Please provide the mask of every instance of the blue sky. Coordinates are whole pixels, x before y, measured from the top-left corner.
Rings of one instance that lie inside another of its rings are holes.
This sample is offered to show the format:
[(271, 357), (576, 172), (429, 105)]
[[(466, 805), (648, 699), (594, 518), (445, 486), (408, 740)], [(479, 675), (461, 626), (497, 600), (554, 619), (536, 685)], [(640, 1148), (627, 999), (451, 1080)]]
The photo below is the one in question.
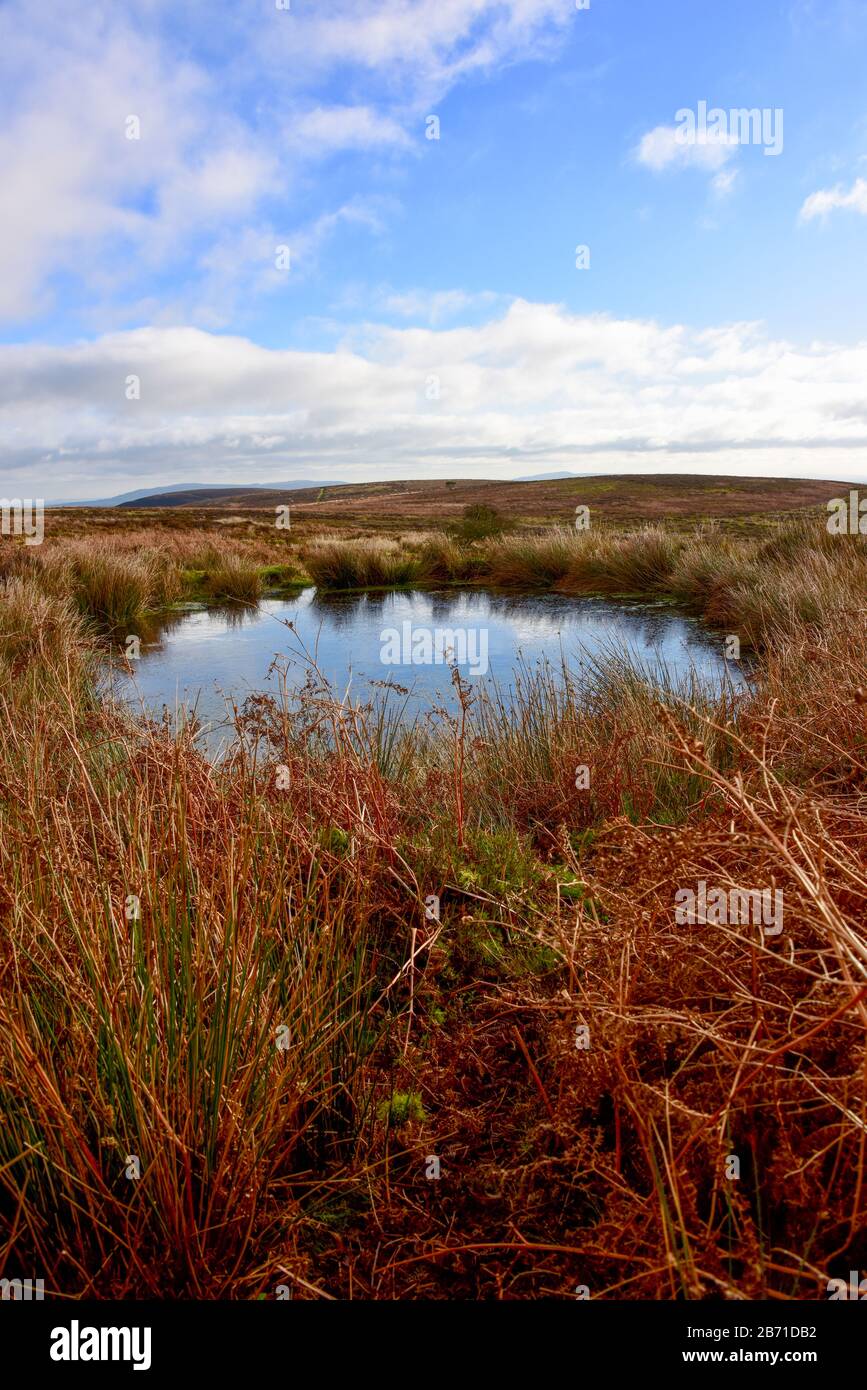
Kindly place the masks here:
[[(572, 0), (291, 0), (222, 5), (145, 0), (134, 8), (77, 0), (55, 8), (0, 3), (0, 163), (5, 209), (0, 239), (0, 458), (6, 495), (89, 496), (182, 480), (262, 482), (300, 477), (516, 476), (554, 470), (867, 476), (867, 256), (867, 7), (862, 0), (594, 1), (579, 11)], [(702, 103), (723, 113), (722, 134), (679, 139), (677, 127)], [(730, 112), (767, 111), (778, 153), (747, 133)], [(588, 247), (589, 268), (576, 269), (577, 246)]]

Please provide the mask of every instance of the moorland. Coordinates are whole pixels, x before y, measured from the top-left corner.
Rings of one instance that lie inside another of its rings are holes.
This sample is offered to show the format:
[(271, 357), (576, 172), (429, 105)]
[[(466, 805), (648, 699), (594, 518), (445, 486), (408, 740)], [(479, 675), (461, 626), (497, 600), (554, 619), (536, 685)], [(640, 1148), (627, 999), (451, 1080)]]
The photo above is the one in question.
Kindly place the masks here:
[[(394, 484), (279, 495), (50, 511), (42, 546), (0, 542), (0, 1030), (0, 1272), (45, 1274), (46, 1287), (76, 1297), (331, 1298), (819, 1298), (830, 1278), (867, 1265), (867, 1052), (867, 537), (828, 533), (825, 504), (849, 485), (770, 479), (586, 479), (520, 484)], [(127, 633), (170, 605), (217, 600), (253, 604), (264, 594), (312, 583), (333, 591), (431, 583), (645, 597), (681, 604), (751, 653), (747, 686), (653, 683), (623, 655), (574, 671), (525, 670), (512, 691), (470, 690), (456, 671), (453, 707), (436, 720), (402, 724), (388, 695), (350, 703), (325, 687), (314, 667), (303, 691), (253, 697), (240, 711), (234, 753), (215, 765), (187, 726), (140, 717), (105, 697), (104, 667)], [(754, 924), (677, 921), (674, 894), (702, 883), (783, 894), (783, 931), (771, 937)], [(577, 505), (590, 507), (589, 529), (571, 524)], [(275, 508), (290, 505), (291, 528), (276, 528)]]

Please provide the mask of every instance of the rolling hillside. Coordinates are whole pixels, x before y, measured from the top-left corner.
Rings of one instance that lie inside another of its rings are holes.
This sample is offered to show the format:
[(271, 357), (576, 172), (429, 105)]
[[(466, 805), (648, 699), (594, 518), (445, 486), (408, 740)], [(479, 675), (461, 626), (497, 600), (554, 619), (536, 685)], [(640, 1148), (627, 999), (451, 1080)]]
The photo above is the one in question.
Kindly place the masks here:
[(332, 524), (351, 521), (361, 525), (440, 525), (460, 516), (467, 505), (486, 504), (519, 521), (569, 521), (579, 503), (591, 506), (616, 521), (711, 518), (734, 519), (824, 507), (829, 498), (847, 494), (850, 483), (803, 479), (700, 477), (684, 475), (619, 475), (530, 481), (454, 480), (418, 480), (269, 490), (264, 488), (196, 490), (162, 494), (124, 503), (123, 511), (189, 507), (208, 512), (269, 510), (289, 502), (297, 516)]

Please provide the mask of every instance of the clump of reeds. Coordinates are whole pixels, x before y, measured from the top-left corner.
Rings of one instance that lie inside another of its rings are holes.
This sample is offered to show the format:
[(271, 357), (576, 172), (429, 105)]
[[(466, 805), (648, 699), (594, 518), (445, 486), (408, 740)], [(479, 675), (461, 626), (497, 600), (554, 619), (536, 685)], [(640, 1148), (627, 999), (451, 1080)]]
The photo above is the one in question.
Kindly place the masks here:
[(421, 583), (461, 583), (471, 582), (485, 575), (489, 569), (486, 555), (479, 547), (460, 542), (453, 537), (443, 534), (435, 534), (424, 538), (419, 551), (417, 578)]
[(680, 542), (676, 536), (659, 526), (649, 526), (625, 535), (605, 535), (579, 549), (576, 553), (573, 565), (565, 577), (565, 587), (590, 588), (602, 592), (619, 592), (652, 595), (667, 589), (680, 552)]
[(231, 553), (227, 553), (221, 556), (206, 573), (204, 580), (205, 591), (213, 598), (223, 600), (238, 600), (256, 603), (263, 593), (263, 582), (262, 575), (258, 567)]
[(496, 508), (483, 504), (477, 504), (464, 507), (461, 517), (449, 527), (452, 535), (466, 543), (500, 535), (507, 529), (510, 523)]
[(675, 565), (680, 547), (679, 539), (660, 527), (646, 527), (631, 533), (580, 531), (562, 527), (536, 533), (506, 536), (488, 544), (483, 549), (485, 577), (498, 585), (529, 589), (558, 587), (568, 591), (623, 592), (653, 594), (665, 589)]
[[(377, 799), (388, 803), (381, 779), (359, 766), (349, 743), (333, 750), (323, 794), (319, 762), (293, 759), (298, 779), (284, 792), (273, 767), (221, 772), (208, 764), (184, 732), (172, 738), (116, 712), (85, 707), (57, 680), (52, 691), (6, 708), (0, 768), (4, 791), (0, 876), (16, 893), (3, 898), (0, 949), (0, 1254), (44, 1270), (49, 1288), (97, 1296), (250, 1297), (297, 1273), (306, 1285), (316, 1274), (298, 1236), (299, 1203), (310, 1168), (339, 1171), (368, 1121), (371, 1055), (389, 1026), (389, 979), (400, 974), (404, 956), (377, 927), (377, 916), (395, 890), (378, 841)], [(350, 856), (341, 819), (364, 841)]]
[[(793, 568), (785, 564), (758, 566), (752, 576), (741, 575), (732, 583), (727, 596), (727, 616), (738, 622), (750, 641), (762, 643), (768, 634), (784, 629), (794, 632), (808, 628), (818, 632), (844, 623), (862, 610), (867, 589), (867, 546), (857, 549), (844, 544), (831, 551), (818, 550), (802, 557)], [(711, 618), (715, 616), (709, 604)]]
[(389, 539), (383, 538), (316, 541), (303, 550), (304, 564), (316, 584), (323, 589), (335, 590), (398, 586), (412, 583), (419, 575), (419, 559)]
[(0, 669), (3, 687), (9, 699), (14, 692), (22, 702), (29, 702), (38, 694), (54, 687), (58, 681), (73, 679), (80, 683), (93, 674), (92, 649), (82, 621), (71, 600), (47, 593), (31, 578), (10, 578), (0, 586)]
[[(689, 717), (696, 732), (702, 727), (702, 714), (712, 713), (723, 722), (735, 717), (742, 698), (727, 683), (701, 682), (694, 673), (675, 678), (662, 662), (642, 666), (626, 649), (614, 649), (576, 664), (520, 666), (508, 690), (490, 681), (479, 694), (471, 709), (471, 732), (475, 742), (470, 774), (473, 784), (472, 804), (485, 823), (518, 826), (548, 845), (558, 826), (577, 831), (620, 816), (656, 823), (680, 823), (696, 810), (705, 792), (701, 779), (670, 762), (666, 732), (660, 721), (660, 702), (675, 701), (694, 712)], [(712, 754), (718, 767), (729, 766), (733, 750), (725, 738), (713, 739)]]
[(504, 536), (485, 545), (486, 577), (495, 585), (530, 589), (551, 587), (565, 578), (588, 543), (586, 536), (563, 526), (534, 534)]
[(134, 551), (103, 546), (93, 541), (80, 541), (66, 547), (49, 548), (44, 555), (36, 554), (31, 562), (33, 574), (44, 588), (54, 594), (68, 596), (82, 614), (109, 631), (128, 630), (141, 622), (148, 612), (167, 606), (180, 595), (183, 588), (179, 571), (169, 555), (153, 548)]

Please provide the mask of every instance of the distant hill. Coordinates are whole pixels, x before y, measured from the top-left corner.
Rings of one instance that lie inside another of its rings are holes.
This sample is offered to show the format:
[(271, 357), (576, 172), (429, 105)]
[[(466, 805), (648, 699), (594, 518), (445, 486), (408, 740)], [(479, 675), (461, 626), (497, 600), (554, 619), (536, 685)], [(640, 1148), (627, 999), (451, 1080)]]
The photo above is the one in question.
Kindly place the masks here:
[(579, 474), (568, 471), (560, 471), (541, 474), (523, 476), (512, 480), (519, 483), (549, 481), (586, 476), (596, 476), (593, 474)]
[(368, 528), (412, 524), (441, 526), (459, 518), (467, 505), (486, 504), (521, 522), (572, 521), (577, 505), (585, 505), (613, 521), (650, 522), (659, 519), (729, 519), (823, 508), (830, 498), (846, 495), (853, 484), (823, 480), (717, 476), (631, 474), (627, 475), (569, 475), (560, 478), (504, 481), (456, 479), (418, 480), (350, 484), (292, 483), (254, 487), (199, 487), (147, 496), (120, 504), (123, 509), (199, 509), (206, 517), (216, 510), (253, 513), (291, 502), (294, 518), (334, 524), (357, 524)]
[(47, 499), (44, 505), (48, 508), (58, 508), (81, 507), (93, 508), (110, 507), (160, 493), (174, 491), (186, 485), (177, 485), (172, 488), (164, 488), (140, 489), (105, 498)]
[(317, 495), (324, 490), (351, 485), (303, 480), (293, 480), (284, 483), (217, 485), (179, 485), (170, 489), (153, 491), (117, 500), (116, 505), (127, 508), (198, 507), (219, 505), (263, 507), (284, 499), (287, 494)]
[[(211, 484), (183, 483), (162, 487), (135, 490), (106, 498), (49, 501), (45, 504), (50, 507), (113, 507), (139, 504), (153, 506), (176, 505), (191, 505), (188, 501), (180, 502), (177, 497), (182, 494), (195, 494), (197, 504), (202, 505), (204, 493), (211, 497), (223, 493), (234, 496), (240, 492), (253, 493), (263, 490), (293, 490), (319, 488), (324, 484), (310, 480), (293, 480), (288, 482), (261, 484), (238, 483), (215, 486)], [(340, 485), (330, 483), (326, 486)]]

